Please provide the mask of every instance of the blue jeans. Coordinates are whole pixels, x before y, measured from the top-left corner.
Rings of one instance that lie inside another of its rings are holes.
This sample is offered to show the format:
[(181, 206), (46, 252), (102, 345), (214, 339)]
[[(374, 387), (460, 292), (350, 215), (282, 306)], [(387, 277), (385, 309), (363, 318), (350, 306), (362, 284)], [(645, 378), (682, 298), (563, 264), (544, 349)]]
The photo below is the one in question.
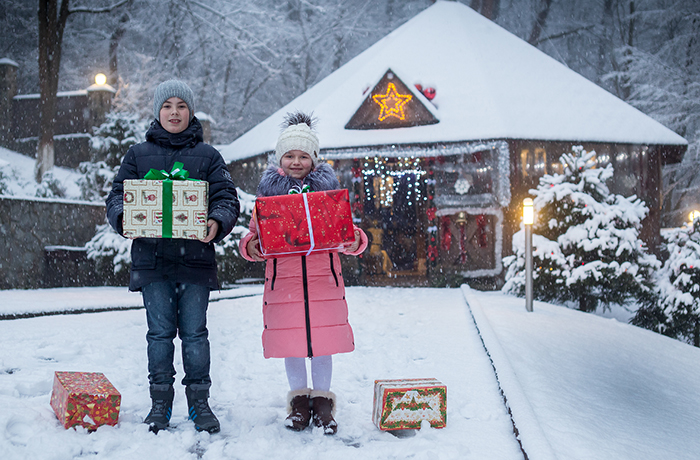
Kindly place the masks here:
[(198, 285), (167, 282), (150, 283), (141, 289), (146, 310), (148, 327), (147, 340), (149, 384), (174, 384), (176, 371), (173, 364), (174, 352), (174, 339), (178, 334), (182, 342), (182, 356), (185, 375), (181, 384), (188, 386), (193, 384), (210, 386), (210, 347), (206, 322), (206, 317), (210, 287)]

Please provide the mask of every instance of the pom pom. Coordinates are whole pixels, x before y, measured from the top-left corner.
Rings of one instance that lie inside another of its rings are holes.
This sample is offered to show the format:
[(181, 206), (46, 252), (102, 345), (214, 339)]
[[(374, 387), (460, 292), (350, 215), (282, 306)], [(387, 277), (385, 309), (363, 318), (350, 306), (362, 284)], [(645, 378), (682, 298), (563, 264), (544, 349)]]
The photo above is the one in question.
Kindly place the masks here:
[(313, 129), (317, 123), (317, 119), (313, 117), (313, 113), (309, 114), (308, 114), (299, 111), (291, 113), (287, 113), (281, 126), (284, 129), (291, 126), (301, 124), (306, 124), (309, 128)]

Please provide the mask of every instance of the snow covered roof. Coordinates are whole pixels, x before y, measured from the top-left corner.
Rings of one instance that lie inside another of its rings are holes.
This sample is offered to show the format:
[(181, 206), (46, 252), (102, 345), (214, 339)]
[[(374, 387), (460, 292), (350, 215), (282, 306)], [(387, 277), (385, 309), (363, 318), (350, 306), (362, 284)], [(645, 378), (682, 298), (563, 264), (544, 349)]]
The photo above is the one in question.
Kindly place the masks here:
[[(273, 150), (284, 114), (296, 110), (313, 111), (319, 122), (317, 126), (322, 149), (498, 139), (524, 139), (645, 144), (688, 145), (685, 139), (641, 112), (461, 3), (440, 0), (391, 33), (221, 150), (226, 161), (233, 161)], [(415, 101), (423, 105), (438, 119), (438, 123), (390, 129), (349, 129), (345, 127), (389, 69), (406, 85)], [(436, 89), (436, 94), (432, 102), (415, 88), (416, 84)]]

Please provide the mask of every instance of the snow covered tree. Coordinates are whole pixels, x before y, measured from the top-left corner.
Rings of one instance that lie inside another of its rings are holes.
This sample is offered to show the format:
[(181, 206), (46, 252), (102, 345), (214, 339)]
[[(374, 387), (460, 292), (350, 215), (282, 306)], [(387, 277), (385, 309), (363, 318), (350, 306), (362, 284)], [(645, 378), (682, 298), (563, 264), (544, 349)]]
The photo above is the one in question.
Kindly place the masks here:
[[(534, 294), (538, 299), (573, 304), (583, 311), (595, 311), (598, 307), (606, 308), (613, 304), (623, 305), (629, 300), (642, 298), (650, 292), (651, 276), (659, 264), (656, 257), (647, 253), (644, 242), (638, 238), (641, 223), (648, 210), (642, 201), (634, 197), (627, 198), (610, 193), (605, 182), (613, 176), (612, 165), (602, 168), (594, 168), (595, 152), (586, 152), (579, 146), (572, 149), (572, 153), (562, 155), (563, 174), (543, 175), (536, 190), (532, 190), (537, 219), (533, 229), (533, 264), (534, 268), (533, 281)], [(503, 259), (507, 268), (505, 292), (520, 294), (524, 291), (524, 244), (521, 230), (513, 239), (514, 255)]]
[(149, 122), (136, 113), (114, 111), (110, 112), (106, 116), (106, 121), (95, 130), (91, 140), (91, 155), (94, 162), (103, 161), (111, 168), (119, 166), (124, 156), (132, 145), (145, 141), (145, 134), (149, 126)]
[(646, 328), (700, 347), (700, 219), (696, 219), (691, 226), (672, 230), (664, 235), (668, 258), (659, 272), (656, 281), (658, 298), (639, 308), (630, 323)]
[(262, 276), (263, 264), (255, 264), (247, 261), (240, 255), (239, 248), (239, 243), (243, 236), (248, 233), (248, 227), (255, 204), (255, 195), (249, 194), (237, 187), (237, 191), (240, 204), (240, 215), (237, 224), (229, 235), (216, 245), (217, 259), (220, 275), (222, 282), (231, 282), (243, 278), (255, 276), (256, 269), (261, 272), (256, 274)]

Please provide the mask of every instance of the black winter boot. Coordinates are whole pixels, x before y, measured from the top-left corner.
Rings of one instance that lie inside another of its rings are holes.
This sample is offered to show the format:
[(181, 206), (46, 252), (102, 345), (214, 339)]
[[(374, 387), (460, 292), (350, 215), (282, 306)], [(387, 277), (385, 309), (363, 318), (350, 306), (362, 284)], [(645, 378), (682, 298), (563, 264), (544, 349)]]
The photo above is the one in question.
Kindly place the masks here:
[(210, 408), (208, 403), (209, 391), (209, 386), (194, 384), (186, 387), (186, 394), (188, 405), (189, 418), (194, 422), (197, 431), (206, 431), (210, 433), (216, 433), (220, 431), (220, 423)]
[(166, 384), (152, 384), (149, 389), (153, 407), (143, 422), (149, 425), (149, 431), (157, 434), (159, 430), (163, 429), (169, 426), (169, 421), (172, 414), (172, 407), (174, 396), (174, 390), (172, 385)]
[(307, 388), (299, 390), (289, 391), (287, 399), (287, 411), (288, 415), (285, 421), (285, 426), (290, 429), (296, 431), (301, 431), (309, 426), (311, 419), (310, 397), (309, 396), (311, 390)]
[(335, 402), (336, 398), (335, 394), (329, 391), (324, 391), (312, 390), (311, 395), (313, 417), (313, 421), (315, 426), (323, 429), (324, 434), (335, 435), (337, 431), (337, 424), (334, 418), (335, 412)]

